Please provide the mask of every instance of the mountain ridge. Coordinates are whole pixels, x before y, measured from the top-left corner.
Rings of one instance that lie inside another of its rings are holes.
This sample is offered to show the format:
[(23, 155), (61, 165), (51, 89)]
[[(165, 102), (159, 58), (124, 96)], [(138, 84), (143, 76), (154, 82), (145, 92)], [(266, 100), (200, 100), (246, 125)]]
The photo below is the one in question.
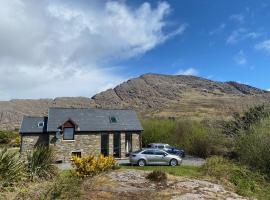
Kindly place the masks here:
[(23, 115), (30, 115), (41, 116), (46, 115), (49, 107), (94, 108), (116, 108), (121, 109), (125, 108), (134, 109), (144, 117), (189, 117), (198, 119), (211, 117), (226, 118), (234, 112), (242, 110), (251, 105), (268, 102), (270, 99), (270, 92), (251, 86), (232, 81), (224, 82), (219, 82), (196, 76), (176, 75), (168, 75), (148, 73), (124, 82), (111, 89), (99, 93), (91, 97), (58, 97), (54, 99), (47, 98), (41, 99), (13, 99), (9, 101), (0, 101), (0, 129), (11, 129), (18, 128)]

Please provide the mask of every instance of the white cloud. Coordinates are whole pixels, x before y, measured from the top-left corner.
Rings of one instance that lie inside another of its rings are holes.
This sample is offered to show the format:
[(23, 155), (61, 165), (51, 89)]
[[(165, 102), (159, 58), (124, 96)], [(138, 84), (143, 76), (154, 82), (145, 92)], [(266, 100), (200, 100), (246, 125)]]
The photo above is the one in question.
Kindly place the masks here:
[(245, 16), (242, 14), (234, 14), (230, 16), (229, 19), (238, 23), (244, 23), (245, 19)]
[(209, 32), (210, 37), (211, 35), (215, 35), (220, 33), (223, 32), (224, 28), (225, 30), (226, 24), (223, 23), (221, 24), (217, 27)]
[(266, 90), (270, 92), (270, 88), (268, 89)]
[(170, 5), (165, 2), (159, 2), (155, 8), (148, 3), (144, 3), (135, 8), (128, 6), (126, 1), (55, 1), (51, 0), (37, 1), (24, 1), (20, 0), (14, 1), (5, 0), (1, 2), (0, 13), (0, 73), (5, 75), (0, 80), (0, 99), (13, 98), (31, 98), (65, 96), (90, 96), (101, 90), (115, 85), (124, 79), (116, 69), (110, 69), (104, 66), (115, 66), (119, 61), (143, 54), (169, 39), (184, 32), (188, 25), (184, 24), (170, 31), (165, 18), (171, 12)]
[(199, 71), (194, 68), (190, 68), (183, 70), (184, 69), (180, 69), (176, 74), (177, 75), (195, 75), (193, 76), (199, 75)]
[(227, 39), (227, 41), (226, 39), (227, 44), (235, 44), (241, 41), (248, 39), (254, 39), (258, 38), (261, 34), (257, 32), (251, 32), (246, 29), (242, 28), (238, 28), (240, 29), (233, 30), (232, 32)]
[(243, 51), (244, 50), (240, 50), (234, 57), (235, 58), (233, 58), (235, 62), (239, 65), (245, 65), (247, 62), (246, 56)]
[(268, 53), (270, 53), (270, 39), (268, 40), (266, 40), (257, 44), (256, 46), (255, 44), (255, 48), (258, 50), (262, 50)]

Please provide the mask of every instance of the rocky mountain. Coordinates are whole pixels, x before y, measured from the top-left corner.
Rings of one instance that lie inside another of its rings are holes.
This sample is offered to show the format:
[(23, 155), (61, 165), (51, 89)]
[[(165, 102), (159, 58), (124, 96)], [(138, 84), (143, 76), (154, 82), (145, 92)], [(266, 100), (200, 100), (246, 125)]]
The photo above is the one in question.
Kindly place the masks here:
[(46, 115), (47, 111), (49, 107), (71, 107), (104, 108), (132, 108), (138, 111), (142, 116), (149, 117), (178, 117), (201, 118), (226, 118), (236, 111), (241, 111), (251, 105), (270, 101), (270, 93), (264, 90), (235, 82), (218, 82), (194, 76), (149, 74), (145, 74), (137, 78), (132, 79), (125, 82), (112, 89), (97, 94), (91, 98), (83, 97), (66, 97), (53, 99), (25, 100), (0, 101), (0, 129), (7, 129), (18, 128), (23, 115), (30, 115), (37, 116)]

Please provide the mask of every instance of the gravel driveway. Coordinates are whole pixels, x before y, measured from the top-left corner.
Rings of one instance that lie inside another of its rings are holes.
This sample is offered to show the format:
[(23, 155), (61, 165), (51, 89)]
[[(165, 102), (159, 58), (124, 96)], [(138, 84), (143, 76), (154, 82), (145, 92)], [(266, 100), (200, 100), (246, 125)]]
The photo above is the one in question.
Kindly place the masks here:
[[(187, 155), (184, 159), (183, 157), (182, 165), (189, 166), (201, 166), (205, 163), (205, 159), (194, 157)], [(61, 164), (56, 164), (57, 167), (61, 170), (67, 170), (72, 168), (71, 164), (69, 163), (59, 163)], [(126, 165), (130, 164), (128, 159), (122, 159), (117, 162), (121, 165)]]
[[(187, 155), (184, 159), (183, 157), (182, 165), (189, 166), (201, 166), (205, 163), (205, 159), (194, 157)], [(121, 159), (123, 160), (118, 160), (118, 163), (121, 165), (127, 165), (129, 164), (129, 160), (127, 159)]]

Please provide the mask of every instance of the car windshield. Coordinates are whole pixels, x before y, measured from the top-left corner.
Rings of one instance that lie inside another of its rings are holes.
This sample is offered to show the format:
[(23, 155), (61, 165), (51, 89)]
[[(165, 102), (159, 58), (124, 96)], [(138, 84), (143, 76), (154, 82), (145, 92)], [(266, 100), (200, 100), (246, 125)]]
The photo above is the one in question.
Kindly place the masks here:
[(148, 143), (147, 148), (151, 148), (152, 146), (153, 145), (149, 144)]
[(136, 153), (134, 154), (139, 153), (143, 150), (138, 150), (131, 153)]
[(165, 148), (171, 149), (175, 148), (169, 145), (165, 145)]

